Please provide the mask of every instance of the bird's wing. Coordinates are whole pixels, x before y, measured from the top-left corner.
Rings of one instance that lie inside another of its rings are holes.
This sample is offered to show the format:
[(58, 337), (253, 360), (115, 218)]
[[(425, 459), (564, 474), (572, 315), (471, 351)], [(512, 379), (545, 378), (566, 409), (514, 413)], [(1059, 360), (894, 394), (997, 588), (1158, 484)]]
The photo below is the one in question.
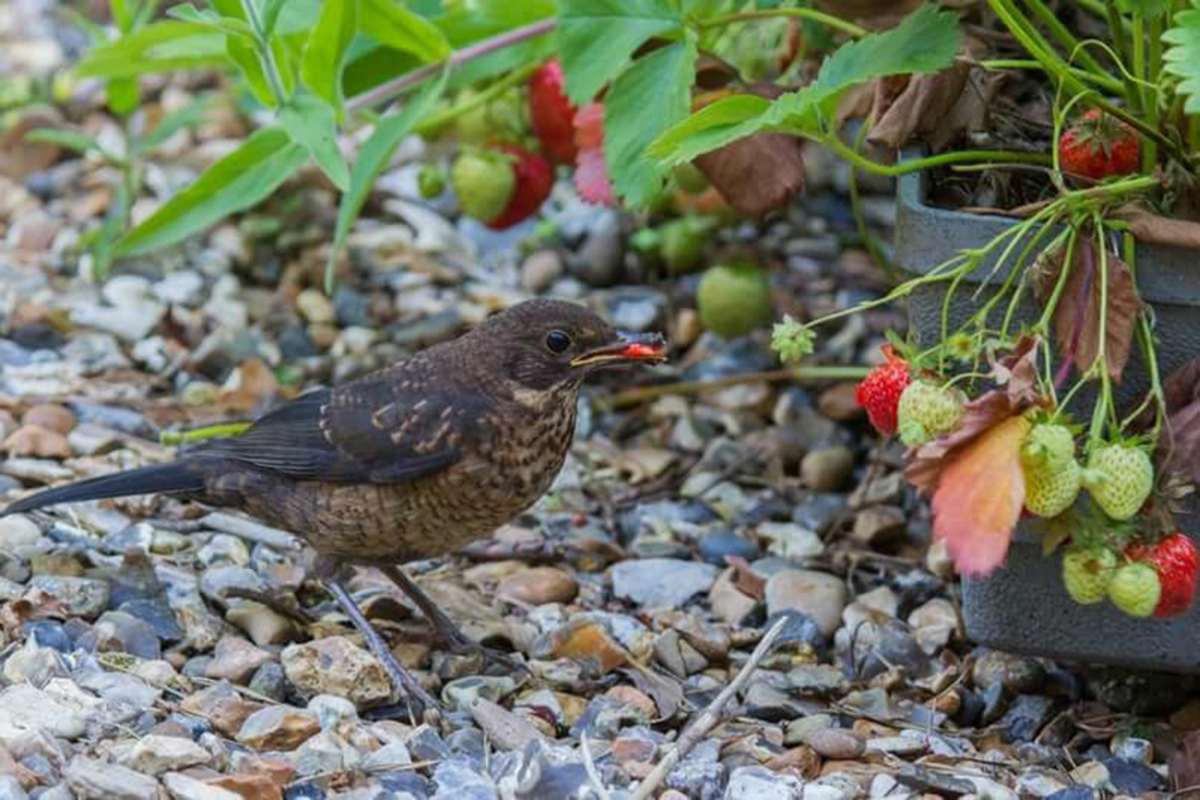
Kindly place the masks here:
[(383, 372), (331, 389), (308, 392), (262, 416), (242, 435), (205, 446), (201, 451), (301, 480), (389, 483), (408, 481), (438, 472), (457, 462), (461, 456), (460, 442), (466, 428), (474, 424), (472, 412), (483, 411), (481, 400), (442, 390), (401, 373)]

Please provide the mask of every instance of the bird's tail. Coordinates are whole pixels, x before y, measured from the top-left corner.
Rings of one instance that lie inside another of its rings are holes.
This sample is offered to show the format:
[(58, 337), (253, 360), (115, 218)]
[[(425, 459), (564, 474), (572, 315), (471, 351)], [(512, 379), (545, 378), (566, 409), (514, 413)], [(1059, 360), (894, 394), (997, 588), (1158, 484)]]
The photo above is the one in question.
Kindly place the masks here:
[(17, 501), (0, 511), (0, 517), (10, 514), (24, 512), (68, 502), (165, 492), (182, 492), (203, 490), (206, 478), (201, 470), (187, 460), (160, 465), (149, 466), (97, 477), (42, 491)]

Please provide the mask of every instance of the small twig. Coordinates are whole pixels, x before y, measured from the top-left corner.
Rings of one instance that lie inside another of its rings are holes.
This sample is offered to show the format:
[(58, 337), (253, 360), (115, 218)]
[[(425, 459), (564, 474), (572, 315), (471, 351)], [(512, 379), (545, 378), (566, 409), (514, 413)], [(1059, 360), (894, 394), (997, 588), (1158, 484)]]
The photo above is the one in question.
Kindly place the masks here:
[(776, 622), (763, 637), (734, 679), (717, 696), (703, 712), (683, 731), (674, 747), (667, 753), (640, 785), (629, 800), (647, 800), (679, 761), (721, 720), (725, 707), (734, 696), (748, 681), (753, 672), (769, 653), (775, 641), (782, 632), (788, 619), (784, 618)]
[(748, 383), (792, 381), (801, 382), (821, 382), (833, 380), (857, 380), (866, 376), (871, 368), (864, 366), (802, 366), (794, 368), (744, 373), (705, 380), (680, 382), (632, 388), (619, 392), (607, 400), (600, 400), (597, 404), (606, 409), (618, 409), (634, 405), (666, 395), (689, 395)]
[(584, 760), (585, 771), (593, 787), (601, 800), (610, 800), (610, 796), (600, 777), (592, 755), (586, 733), (581, 733), (581, 747)]
[(556, 25), (556, 18), (547, 18), (484, 40), (452, 53), (446, 60), (427, 64), (371, 89), (348, 100), (345, 105), (347, 113), (352, 113), (391, 99), (437, 75), (447, 66), (453, 68), (490, 53), (519, 43), (551, 31)]

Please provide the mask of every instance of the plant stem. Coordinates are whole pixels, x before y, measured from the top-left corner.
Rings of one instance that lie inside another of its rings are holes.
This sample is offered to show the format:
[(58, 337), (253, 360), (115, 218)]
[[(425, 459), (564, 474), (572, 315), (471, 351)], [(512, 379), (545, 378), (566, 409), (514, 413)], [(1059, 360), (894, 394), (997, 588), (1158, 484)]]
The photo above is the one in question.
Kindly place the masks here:
[(259, 17), (257, 8), (254, 0), (242, 0), (243, 9), (254, 32), (260, 61), (268, 80), (272, 94), (275, 99), (277, 107), (285, 103), (286, 99), (271, 46), (265, 34), (265, 30)]
[[(1148, 31), (1149, 45), (1145, 74), (1138, 74), (1141, 79), (1154, 85), (1146, 88), (1146, 100), (1144, 107), (1148, 123), (1157, 129), (1160, 125), (1160, 96), (1159, 82), (1162, 77), (1162, 18), (1155, 17), (1148, 20)], [(1148, 140), (1142, 154), (1143, 171), (1150, 174), (1158, 163), (1158, 143), (1152, 140)]]
[(820, 141), (846, 160), (853, 166), (880, 175), (894, 177), (928, 168), (958, 163), (978, 161), (990, 161), (998, 163), (1019, 163), (1048, 165), (1052, 162), (1048, 155), (1041, 153), (989, 150), (971, 150), (953, 151), (917, 159), (903, 161), (894, 165), (881, 164), (863, 156), (842, 142), (834, 135), (819, 137)]
[(727, 25), (731, 23), (785, 17), (808, 19), (842, 31), (856, 38), (865, 36), (870, 32), (859, 26), (830, 14), (827, 14), (811, 8), (775, 8), (729, 14), (699, 21), (695, 24), (701, 29)]
[(351, 113), (389, 100), (437, 75), (446, 67), (456, 67), (481, 57), (550, 32), (556, 25), (556, 18), (546, 18), (478, 42), (453, 53), (445, 60), (424, 65), (353, 97), (346, 104), (346, 110)]
[(1096, 334), (1097, 338), (1097, 353), (1091, 369), (1099, 369), (1101, 386), (1089, 433), (1089, 442), (1095, 442), (1101, 438), (1105, 418), (1112, 404), (1111, 391), (1111, 379), (1107, 356), (1108, 284), (1107, 248), (1104, 235), (1101, 215), (1097, 212), (1093, 214), (1093, 224), (1096, 229), (1100, 294), (1099, 317)]
[(1051, 34), (1073, 59), (1076, 53), (1085, 70), (1097, 74), (1106, 75), (1107, 71), (1096, 60), (1080, 43), (1051, 10), (1040, 0), (1024, 0), (1025, 5), (1031, 10), (1036, 18), (1044, 24)]
[[(1012, 69), (1035, 70), (1045, 71), (1045, 67), (1041, 62), (1031, 59), (989, 59), (981, 61), (971, 61), (985, 69), (997, 70)], [(1107, 90), (1120, 92), (1123, 87), (1121, 83), (1106, 74), (1102, 75), (1077, 67), (1068, 67), (1068, 71), (1081, 80), (1090, 81)]]
[[(894, 266), (883, 251), (875, 237), (868, 228), (863, 210), (857, 169), (851, 166), (848, 177), (848, 187), (852, 213), (854, 217), (857, 231), (864, 247), (872, 259), (892, 281), (898, 281), (899, 276)], [(856, 152), (867, 136), (871, 127), (869, 119), (864, 119), (855, 138), (854, 148)]]
[(413, 133), (424, 133), (436, 130), (459, 116), (486, 104), (512, 87), (524, 83), (537, 68), (539, 64), (530, 64), (510, 72), (484, 89), (452, 107), (428, 117), (413, 127)]
[(792, 381), (803, 382), (815, 382), (863, 379), (872, 367), (862, 366), (827, 366), (815, 365), (738, 374), (706, 380), (680, 382), (631, 388), (619, 392), (607, 401), (600, 401), (599, 405), (612, 409), (624, 408), (666, 395), (690, 395), (748, 383)]

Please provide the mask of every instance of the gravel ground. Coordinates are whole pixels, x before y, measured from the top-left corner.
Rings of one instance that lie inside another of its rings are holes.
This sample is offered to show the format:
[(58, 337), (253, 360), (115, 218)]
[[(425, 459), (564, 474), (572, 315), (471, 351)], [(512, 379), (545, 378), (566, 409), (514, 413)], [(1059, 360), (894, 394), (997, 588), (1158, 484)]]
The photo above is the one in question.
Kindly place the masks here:
[[(582, 397), (575, 447), (553, 490), (527, 515), (454, 558), (411, 565), (421, 584), (473, 638), (513, 653), (528, 669), (513, 674), (436, 648), (417, 612), (373, 569), (359, 570), (350, 587), (396, 653), (448, 707), (440, 726), (418, 723), (310, 571), (312, 554), (286, 532), (170, 498), (125, 498), (0, 519), (0, 799), (25, 798), (718, 798), (741, 800), (943, 797), (1161, 797), (1198, 782), (1200, 707), (1181, 678), (1083, 669), (976, 648), (963, 638), (955, 583), (945, 554), (927, 545), (927, 510), (901, 482), (898, 451), (872, 438), (853, 402), (853, 383), (801, 383), (779, 373), (764, 332), (728, 342), (702, 330), (693, 307), (698, 275), (667, 277), (626, 245), (634, 221), (578, 202), (564, 181), (545, 212), (556, 234), (532, 223), (499, 235), (456, 215), (452, 197), (415, 201), (422, 142), (407, 143), (355, 231), (332, 298), (318, 290), (337, 197), (314, 180), (290, 183), (273, 202), (179, 247), (122, 265), (107, 282), (90, 281), (80, 239), (113, 203), (114, 173), (95, 159), (24, 151), (10, 139), (0, 192), (0, 502), (43, 485), (171, 458), (158, 433), (257, 414), (300, 388), (347, 379), (465, 329), (491, 312), (538, 293), (588, 302), (621, 327), (669, 333), (674, 360), (653, 374), (611, 378)], [(776, 313), (807, 317), (881, 293), (888, 282), (855, 242), (844, 167), (811, 150), (809, 194), (775, 221), (724, 228), (709, 253), (747, 247), (771, 268)], [(217, 107), (199, 129), (181, 132), (152, 153), (135, 218), (204, 169), (244, 129), (235, 115)], [(886, 328), (903, 324), (902, 308), (853, 318), (818, 345), (822, 364), (873, 361)], [(8, 76), (71, 55), (52, 25), (9, 49)], [(86, 84), (76, 87), (73, 119), (94, 134), (118, 142), (121, 131)], [(886, 238), (892, 203), (883, 184), (864, 200), (869, 222)], [(197, 87), (173, 81), (155, 95), (164, 109), (189, 101)]]

